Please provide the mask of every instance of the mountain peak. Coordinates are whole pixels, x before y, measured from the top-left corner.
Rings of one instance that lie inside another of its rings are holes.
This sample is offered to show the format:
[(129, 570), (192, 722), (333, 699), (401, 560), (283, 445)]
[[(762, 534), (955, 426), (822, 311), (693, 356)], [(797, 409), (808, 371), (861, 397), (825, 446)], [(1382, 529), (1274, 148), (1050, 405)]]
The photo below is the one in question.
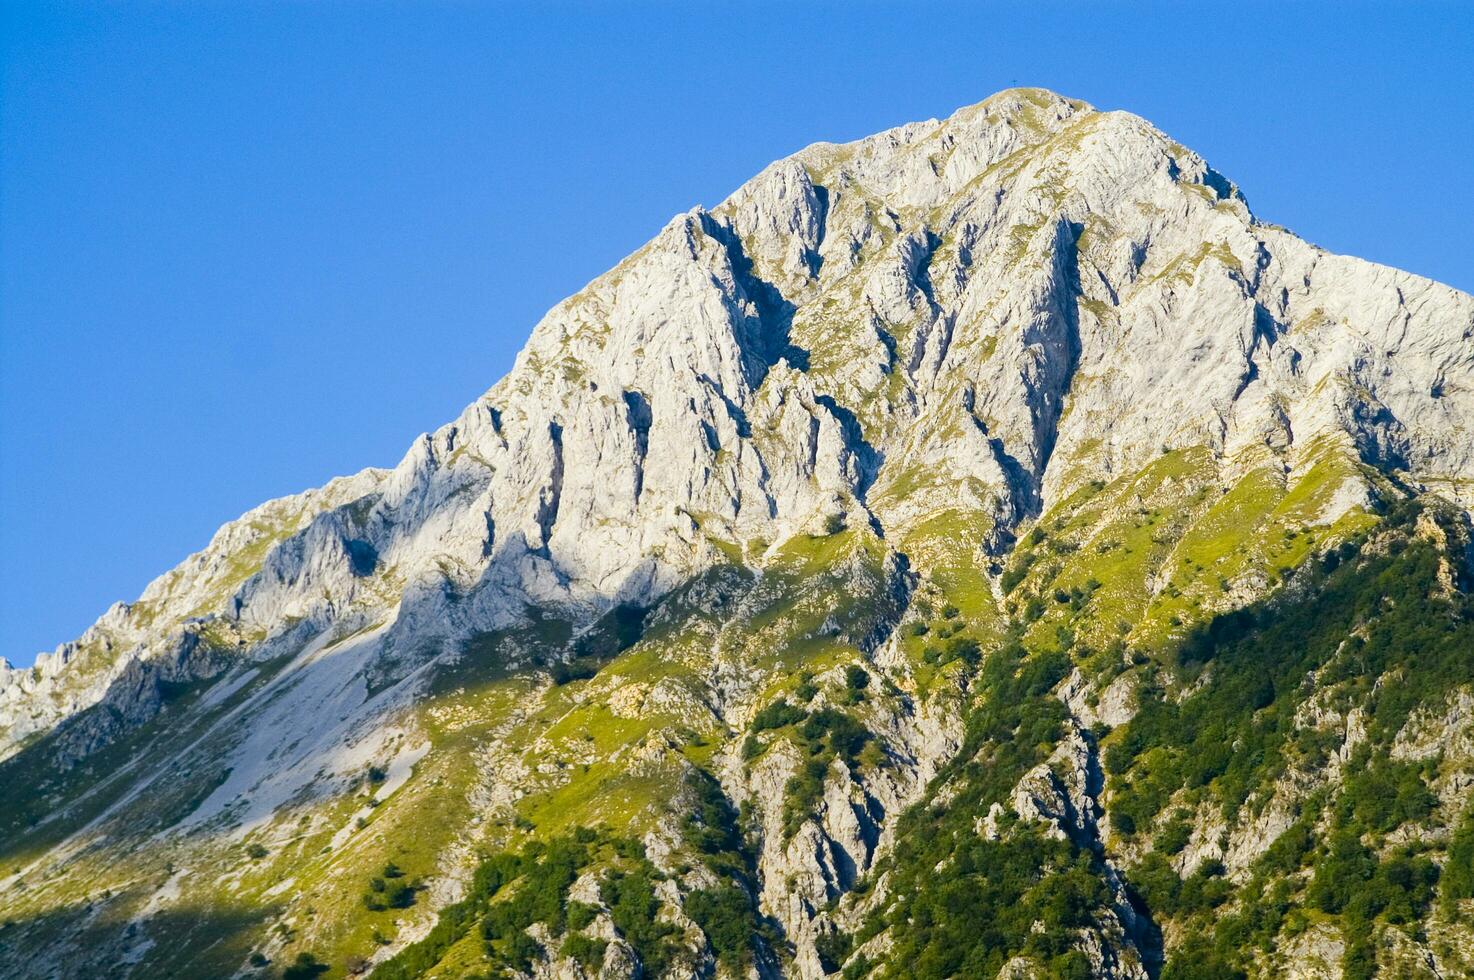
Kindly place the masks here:
[(976, 103), (959, 108), (950, 118), (955, 119), (961, 116), (971, 116), (980, 113), (1011, 117), (1024, 112), (1027, 107), (1070, 114), (1095, 111), (1094, 106), (1082, 100), (1070, 98), (1047, 88), (1030, 86), (1019, 86), (1001, 90)]
[[(885, 853), (916, 893), (952, 865), (897, 828), (914, 801), (974, 800), (963, 855), (1016, 845), (1100, 875), (1090, 915), (1049, 941), (1094, 952), (1094, 976), (1146, 977), (1163, 940), (1121, 885), (1146, 848), (1126, 820), (1168, 820), (1139, 798), (1163, 759), (1198, 758), (1222, 747), (1166, 743), (1161, 719), (1221, 675), (1192, 659), (1216, 642), (1252, 661), (1243, 622), (1271, 622), (1278, 606), (1371, 587), (1336, 568), (1358, 555), (1370, 574), (1405, 574), (1459, 603), (1464, 516), (1474, 500), (1474, 298), (1405, 273), (1326, 253), (1253, 218), (1235, 184), (1143, 120), (1036, 89), (1009, 89), (940, 121), (913, 123), (846, 144), (814, 144), (766, 168), (719, 205), (679, 214), (643, 247), (545, 315), (507, 376), (388, 471), (371, 470), (259, 508), (221, 529), (208, 547), (25, 672), (0, 666), (0, 750), (20, 801), (0, 834), (26, 847), (0, 897), (43, 925), (106, 886), (134, 926), (105, 940), (48, 939), (62, 971), (85, 976), (110, 956), (167, 973), (176, 952), (211, 976), (287, 950), (298, 930), (342, 954), (363, 947), (395, 977), (417, 956), (454, 973), (513, 955), (504, 928), (533, 941), (544, 964), (593, 948), (553, 939), (591, 908), (612, 963), (668, 963), (676, 932), (645, 942), (601, 881), (645, 880), (701, 956), (818, 978), (870, 913), (911, 893), (857, 886)], [(1174, 808), (1202, 826), (1187, 852), (1244, 877), (1269, 844), (1212, 773), (1171, 790)], [(220, 880), (243, 909), (240, 948), (140, 939), (184, 888), (193, 901)], [(552, 874), (528, 839), (559, 841), (581, 876), (556, 887), (568, 921), (500, 922), (477, 887)], [(1337, 709), (1300, 700), (1261, 726), (1251, 718), (1338, 657), (1341, 637), (1316, 634), (1317, 656), (1253, 695), (1239, 743)], [(389, 924), (385, 861), (417, 864), (395, 901), (466, 902), (433, 934), (428, 910)], [(721, 951), (712, 907), (755, 917), (758, 904), (787, 938)], [(1100, 740), (1150, 703), (1157, 719), (1122, 762), (1104, 796)], [(1306, 786), (1341, 786), (1322, 766), (1259, 798), (1283, 831)], [(890, 915), (863, 957), (914, 941), (915, 916)], [(1037, 975), (1034, 947), (1016, 944), (991, 975)], [(1273, 671), (1223, 662), (1230, 697)], [(1007, 775), (980, 789), (963, 746)], [(1458, 713), (1442, 679), (1428, 684), (1429, 712)], [(379, 884), (344, 908), (343, 870)], [(471, 875), (472, 854), (500, 850), (495, 875)], [(1119, 798), (1124, 821), (1096, 821)], [(460, 928), (485, 919), (485, 944)]]

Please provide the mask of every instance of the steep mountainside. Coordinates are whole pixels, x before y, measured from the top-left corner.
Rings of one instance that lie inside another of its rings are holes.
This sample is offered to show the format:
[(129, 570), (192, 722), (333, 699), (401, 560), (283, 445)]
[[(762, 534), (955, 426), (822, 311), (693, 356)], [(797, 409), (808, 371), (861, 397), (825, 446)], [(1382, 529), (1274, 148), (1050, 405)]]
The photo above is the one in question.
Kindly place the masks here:
[(260, 507), (221, 529), (209, 546), (30, 669), (0, 669), (0, 964), (8, 976), (486, 976), (1207, 977), (1462, 976), (1474, 973), (1474, 608), (1469, 510), (1474, 504), (1474, 298), (1413, 275), (1325, 252), (1253, 216), (1236, 185), (1141, 119), (1036, 90), (1010, 90), (953, 115), (843, 145), (817, 144), (769, 167), (716, 208), (680, 214), (643, 248), (547, 314), (506, 378), (388, 471), (372, 470)]

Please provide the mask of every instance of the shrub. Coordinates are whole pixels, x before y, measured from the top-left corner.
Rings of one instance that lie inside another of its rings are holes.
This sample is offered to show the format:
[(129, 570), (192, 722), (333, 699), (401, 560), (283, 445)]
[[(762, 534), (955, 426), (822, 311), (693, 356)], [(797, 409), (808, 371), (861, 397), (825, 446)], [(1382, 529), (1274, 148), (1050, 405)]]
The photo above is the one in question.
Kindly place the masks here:
[(290, 965), (284, 969), (281, 980), (311, 980), (328, 971), (329, 966), (318, 961), (311, 952), (299, 952)]
[(853, 944), (852, 937), (842, 932), (837, 931), (819, 934), (815, 940), (815, 947), (822, 967), (828, 974), (837, 971), (848, 957)]
[(1192, 937), (1178, 950), (1171, 957), (1160, 975), (1160, 980), (1245, 980), (1246, 974), (1234, 967), (1216, 950), (1198, 937)]
[(1027, 575), (1031, 562), (1021, 560), (1018, 564), (1004, 571), (1000, 580), (1000, 584), (1005, 595), (1011, 594)]
[(1383, 832), (1394, 830), (1404, 822), (1420, 820), (1426, 817), (1437, 804), (1437, 799), (1428, 789), (1423, 779), (1420, 764), (1391, 761), (1383, 750), (1369, 760), (1370, 753), (1364, 750), (1353, 759), (1348, 769), (1356, 775), (1347, 781), (1344, 798), (1358, 824), (1368, 829)]
[(386, 883), (384, 894), (385, 903), (391, 908), (402, 909), (411, 907), (415, 904), (416, 896), (416, 889), (408, 883), (398, 880), (393, 880)]
[(597, 906), (579, 901), (568, 901), (566, 911), (566, 926), (569, 931), (578, 932), (588, 927), (596, 919), (598, 912)]
[(807, 717), (807, 712), (800, 708), (791, 705), (784, 699), (780, 698), (759, 711), (755, 716), (750, 727), (753, 732), (779, 728), (798, 723)]
[(706, 936), (719, 962), (731, 972), (738, 973), (751, 958), (751, 937), (752, 903), (747, 893), (733, 884), (724, 883), (715, 887), (691, 892), (685, 900), (685, 910)]
[[(507, 967), (528, 965), (543, 953), (524, 931), (535, 922), (545, 923), (554, 935), (563, 932), (566, 922), (565, 898), (580, 869), (592, 860), (590, 848), (589, 832), (529, 843), (521, 852), (503, 852), (487, 858), (476, 869), (464, 899), (441, 910), (435, 925), (425, 937), (405, 948), (375, 969), (374, 980), (412, 980), (430, 971), (452, 947), (478, 926), (496, 973), (505, 973)], [(608, 838), (604, 842), (623, 859), (648, 867), (641, 844), (621, 838)], [(385, 896), (397, 885), (413, 891), (400, 877), (385, 882)]]
[(565, 938), (559, 950), (560, 955), (574, 960), (588, 973), (597, 973), (602, 967), (607, 944), (604, 940), (572, 933)]
[(1070, 950), (1053, 958), (1050, 964), (1050, 971), (1051, 977), (1057, 980), (1091, 980), (1094, 975), (1089, 958), (1081, 950)]
[(565, 662), (556, 662), (550, 665), (549, 671), (555, 686), (562, 686), (575, 681), (591, 679), (597, 675), (599, 668), (598, 662), (590, 658), (578, 658)]
[(1376, 859), (1370, 850), (1364, 846), (1356, 832), (1344, 829), (1337, 832), (1332, 839), (1329, 852), (1317, 865), (1307, 893), (1309, 903), (1327, 913), (1341, 913), (1352, 900), (1372, 879), (1376, 871)]
[(948, 642), (946, 657), (948, 661), (961, 660), (970, 666), (975, 667), (981, 661), (981, 649), (977, 641), (969, 638), (955, 637)]
[(653, 869), (647, 865), (628, 873), (619, 871), (611, 872), (602, 885), (601, 890), (611, 917), (617, 929), (639, 956), (645, 975), (656, 976), (662, 974), (671, 957), (671, 936), (678, 931), (672, 924), (657, 921), (656, 916), (659, 906), (652, 883)]
[(507, 945), (507, 959), (514, 969), (523, 973), (531, 972), (533, 961), (541, 958), (543, 954), (543, 948), (534, 938), (524, 931), (518, 931), (510, 936)]
[(1153, 847), (1157, 850), (1170, 855), (1174, 855), (1182, 851), (1190, 839), (1192, 829), (1183, 813), (1179, 812), (1163, 826), (1159, 833), (1153, 839)]

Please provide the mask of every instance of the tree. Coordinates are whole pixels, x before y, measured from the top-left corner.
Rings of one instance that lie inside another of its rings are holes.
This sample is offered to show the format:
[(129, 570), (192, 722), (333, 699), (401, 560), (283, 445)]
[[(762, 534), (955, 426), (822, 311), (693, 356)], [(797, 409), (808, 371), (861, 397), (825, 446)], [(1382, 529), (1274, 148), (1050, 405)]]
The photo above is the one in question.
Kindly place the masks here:
[(298, 953), (291, 965), (284, 969), (281, 980), (312, 980), (329, 970), (328, 964), (320, 963), (312, 953), (305, 951)]

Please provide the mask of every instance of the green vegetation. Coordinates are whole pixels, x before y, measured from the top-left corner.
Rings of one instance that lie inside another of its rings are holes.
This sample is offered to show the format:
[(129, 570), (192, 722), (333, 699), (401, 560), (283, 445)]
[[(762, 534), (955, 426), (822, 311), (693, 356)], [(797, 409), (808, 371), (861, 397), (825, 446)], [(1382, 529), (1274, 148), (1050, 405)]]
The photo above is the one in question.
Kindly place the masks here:
[[(1345, 975), (1388, 974), (1389, 929), (1435, 948), (1447, 923), (1467, 923), (1474, 885), (1474, 809), (1446, 806), (1452, 763), (1426, 742), (1392, 742), (1415, 713), (1443, 711), (1455, 689), (1469, 685), (1474, 616), (1458, 562), (1446, 563), (1437, 514), (1401, 504), (1328, 527), (1304, 527), (1345, 470), (1328, 463), (1291, 483), (1264, 467), (1225, 492), (1193, 450), (1175, 450), (1113, 484), (1085, 484), (1032, 526), (1000, 568), (980, 567), (982, 521), (960, 510), (880, 543), (864, 523), (783, 544), (730, 543), (734, 560), (767, 554), (763, 575), (724, 565), (664, 600), (657, 612), (620, 606), (581, 635), (552, 617), (474, 639), (439, 666), (415, 719), (433, 748), (389, 794), (390, 748), (346, 775), (344, 793), (291, 805), (298, 831), (281, 824), (196, 863), (189, 851), (123, 860), (116, 875), (74, 874), (57, 933), (111, 899), (107, 916), (131, 915), (181, 867), (210, 869), (183, 882), (187, 902), (238, 902), (239, 919), (196, 927), (158, 916), (143, 971), (163, 975), (200, 964), (232, 970), (256, 950), (279, 949), (269, 975), (298, 968), (340, 976), (426, 911), (420, 886), (475, 826), (485, 858), (463, 902), (442, 911), (432, 932), (381, 967), (378, 976), (500, 976), (565, 956), (592, 973), (630, 947), (646, 975), (689, 966), (698, 928), (724, 976), (790, 952), (756, 905), (759, 820), (750, 801), (739, 818), (707, 771), (736, 749), (747, 763), (796, 760), (782, 798), (782, 833), (791, 837), (815, 814), (841, 760), (862, 783), (907, 748), (868, 728), (894, 710), (961, 710), (966, 728), (960, 752), (895, 830), (896, 849), (854, 888), (887, 896), (854, 934), (820, 922), (817, 953), (825, 967), (848, 977), (990, 975), (1015, 956), (1037, 977), (1086, 976), (1082, 932), (1117, 929), (1104, 859), (1116, 864), (1150, 939), (1155, 922), (1172, 942), (1161, 978), (1261, 976), (1304, 930), (1337, 930), (1345, 942)], [(162, 720), (67, 773), (19, 757), (0, 767), (28, 789), (0, 808), (9, 872), (24, 870), (26, 898), (48, 879), (27, 860), (128, 792), (127, 756), (178, 751), (272, 676), (273, 664), (235, 695), (188, 715), (211, 685), (166, 688)], [(1066, 728), (1058, 685), (1079, 667), (1087, 706), (1118, 676), (1138, 713), (1114, 729), (1102, 722), (1085, 734), (1106, 772), (1098, 817), (1106, 842), (1056, 840), (1008, 809), (1020, 776), (1049, 759)], [(123, 815), (150, 834), (191, 811), (229, 772), (195, 762)], [(477, 757), (489, 747), (525, 768), (516, 812), (478, 810)], [(702, 709), (707, 677), (734, 670), (752, 678), (753, 718), (744, 732)], [(655, 825), (681, 829), (672, 859), (658, 870), (635, 841)], [(1245, 869), (1245, 829), (1267, 813), (1286, 830)], [(1292, 587), (1238, 612), (1224, 612), (1257, 573)], [(896, 576), (884, 549), (915, 546), (916, 567)], [(121, 900), (97, 897), (124, 876), (135, 883)], [(697, 929), (676, 927), (672, 895)], [(1224, 862), (1184, 858), (1218, 845)], [(894, 945), (861, 951), (882, 930)], [(1008, 594), (997, 598), (987, 574), (1001, 575)], [(217, 873), (232, 891), (202, 885)]]
[[(1455, 685), (1468, 681), (1466, 654), (1474, 640), (1467, 595), (1439, 596), (1439, 554), (1429, 542), (1413, 539), (1396, 548), (1352, 562), (1355, 546), (1344, 547), (1331, 570), (1313, 568), (1306, 602), (1270, 601), (1219, 617), (1190, 636), (1179, 649), (1176, 660), (1188, 677), (1205, 673), (1205, 681), (1187, 699), (1173, 700), (1161, 685), (1143, 687), (1138, 715), (1110, 740), (1105, 756), (1106, 771), (1120, 779), (1111, 806), (1130, 816), (1138, 827), (1149, 826), (1175, 792), (1202, 789), (1231, 819), (1254, 791), (1263, 789), (1314, 742), (1295, 723), (1295, 708), (1307, 696), (1303, 680), (1315, 671), (1321, 690), (1336, 686), (1366, 698), (1374, 736), (1383, 742), (1399, 730), (1416, 704), (1438, 703)], [(1379, 760), (1352, 785), (1352, 804), (1366, 814), (1372, 829), (1383, 830), (1427, 814), (1431, 801), (1412, 768)], [(1407, 525), (1416, 515), (1411, 509), (1394, 516), (1393, 527)], [(1396, 670), (1400, 683), (1379, 685), (1377, 680)]]
[(740, 973), (752, 963), (755, 943), (762, 939), (772, 946), (778, 945), (779, 937), (771, 925), (760, 920), (755, 900), (757, 889), (754, 859), (739, 830), (739, 816), (732, 808), (716, 780), (702, 770), (695, 770), (686, 782), (696, 800), (682, 828), (685, 841), (720, 881), (714, 886), (692, 891), (686, 897), (684, 909), (705, 934), (719, 963), (735, 973)]
[(559, 948), (560, 955), (573, 959), (587, 972), (597, 973), (602, 966), (607, 944), (604, 940), (586, 936), (575, 932), (568, 934)]
[(750, 727), (753, 732), (759, 732), (786, 727), (804, 720), (808, 715), (806, 710), (791, 705), (784, 699), (780, 698), (757, 713), (754, 717)]
[(368, 889), (362, 896), (362, 903), (369, 911), (382, 911), (387, 908), (402, 909), (412, 906), (415, 901), (416, 887), (403, 879), (403, 872), (391, 861), (380, 873), (369, 880)]
[(328, 966), (318, 961), (312, 953), (304, 951), (298, 954), (290, 965), (283, 969), (282, 980), (312, 980), (329, 970)]
[(1455, 911), (1459, 901), (1474, 898), (1474, 805), (1467, 807), (1450, 842), (1441, 885), (1441, 898), (1449, 912)]
[[(605, 869), (601, 892), (617, 929), (636, 951), (647, 970), (655, 971), (668, 960), (670, 926), (655, 921), (658, 907), (652, 884), (659, 877), (638, 843), (583, 829), (572, 835), (548, 842), (532, 841), (519, 853), (504, 852), (490, 857), (478, 867), (465, 899), (442, 910), (433, 929), (425, 938), (401, 951), (375, 971), (376, 979), (415, 978), (436, 966), (450, 949), (476, 928), (483, 942), (483, 959), (494, 969), (526, 970), (545, 952), (525, 931), (535, 923), (545, 924), (553, 935), (564, 935), (578, 958), (595, 958), (593, 940), (576, 938), (567, 893), (581, 871), (596, 864)], [(586, 906), (575, 906), (582, 928), (593, 920)]]
[(1046, 965), (1045, 977), (1079, 977), (1078, 952), (1072, 949), (1076, 930), (1092, 926), (1096, 910), (1109, 900), (1108, 892), (1090, 855), (1066, 842), (1045, 837), (1037, 828), (1018, 825), (1001, 841), (978, 839), (947, 854), (942, 869), (915, 894), (901, 897), (887, 919), (898, 942), (885, 976), (927, 978), (995, 975), (1010, 958), (1019, 954)]
[[(600, 914), (606, 914), (621, 939), (634, 951), (644, 975), (657, 977), (670, 965), (679, 945), (680, 929), (661, 917), (662, 902), (655, 888), (666, 877), (647, 859), (642, 844), (601, 830), (578, 828), (573, 833), (546, 841), (532, 840), (521, 851), (497, 853), (480, 863), (464, 900), (442, 910), (433, 929), (424, 939), (404, 949), (374, 972), (375, 980), (409, 980), (434, 969), (474, 933), (481, 939), (480, 961), (487, 972), (527, 971), (549, 953), (527, 933), (532, 925), (541, 923), (557, 941), (555, 951), (595, 970), (604, 960), (607, 943), (584, 933)], [(754, 941), (768, 929), (759, 922), (752, 895), (751, 868), (736, 827), (736, 817), (712, 777), (696, 770), (686, 782), (695, 804), (683, 827), (683, 839), (719, 879), (719, 884), (687, 893), (684, 909), (701, 928), (719, 961), (735, 970), (751, 962)], [(570, 900), (567, 894), (583, 873), (597, 878), (600, 905)], [(391, 865), (377, 878), (387, 896), (401, 874)]]
[[(1371, 528), (1284, 573), (1298, 587), (1244, 609), (1207, 617), (1142, 653), (1115, 641), (1099, 654), (1066, 628), (1037, 629), (1045, 607), (1085, 611), (1102, 584), (1095, 576), (1057, 585), (1016, 606), (1020, 622), (977, 669), (964, 746), (933, 784), (947, 804), (915, 806), (901, 817), (895, 852), (872, 872), (887, 875), (888, 901), (853, 935), (830, 933), (819, 942), (822, 961), (848, 977), (994, 975), (1010, 958), (1022, 956), (1038, 976), (1088, 976), (1078, 959), (1078, 930), (1097, 928), (1111, 917), (1099, 855), (1088, 847), (1043, 836), (1038, 824), (1019, 822), (1006, 803), (1019, 777), (1049, 756), (1065, 711), (1051, 692), (1076, 661), (1097, 671), (1135, 670), (1139, 711), (1117, 731), (1099, 727), (1110, 825), (1139, 855), (1126, 870), (1132, 901), (1152, 922), (1173, 922), (1182, 939), (1160, 971), (1162, 980), (1244, 978), (1263, 967), (1257, 958), (1317, 921), (1339, 922), (1346, 943), (1341, 969), (1348, 978), (1374, 976), (1379, 930), (1423, 923), (1439, 897), (1451, 916), (1474, 889), (1474, 808), (1461, 815), (1440, 863), (1423, 834), (1399, 845), (1388, 838), (1406, 826), (1452, 821), (1431, 790), (1440, 761), (1396, 758), (1388, 750), (1417, 707), (1443, 705), (1455, 689), (1470, 682), (1468, 651), (1474, 648), (1474, 605), (1467, 592), (1448, 588), (1449, 571), (1433, 536), (1415, 531), (1421, 520), (1448, 520), (1413, 503), (1394, 503)], [(1357, 705), (1365, 712), (1367, 738), (1343, 764), (1344, 780), (1300, 803), (1298, 817), (1239, 878), (1230, 879), (1222, 862), (1206, 859), (1181, 876), (1169, 858), (1184, 851), (1203, 819), (1219, 815), (1232, 828), (1257, 813), (1288, 770), (1320, 771), (1341, 742), (1304, 721), (1303, 705), (1314, 694), (1342, 713)], [(1019, 589), (1050, 564), (1075, 553), (1063, 540), (1070, 519), (1040, 523), (1025, 537), (1004, 588)], [(854, 952), (883, 930), (894, 945), (879, 965)], [(980, 836), (975, 821), (995, 803), (1006, 804), (993, 832)], [(934, 638), (936, 622), (906, 638)]]
[[(1439, 705), (1455, 687), (1468, 682), (1467, 651), (1474, 648), (1474, 606), (1467, 595), (1440, 588), (1439, 552), (1427, 539), (1410, 534), (1420, 509), (1407, 503), (1391, 509), (1373, 547), (1347, 543), (1302, 574), (1309, 577), (1298, 597), (1267, 602), (1217, 619), (1184, 641), (1176, 658), (1184, 677), (1201, 679), (1189, 697), (1171, 700), (1160, 687), (1150, 691), (1137, 717), (1109, 738), (1105, 765), (1117, 790), (1110, 803), (1138, 827), (1158, 826), (1151, 852), (1129, 871), (1133, 889), (1153, 915), (1186, 923), (1194, 940), (1176, 952), (1162, 977), (1196, 977), (1204, 963), (1221, 976), (1244, 975), (1256, 950), (1271, 950), (1282, 931), (1306, 928), (1308, 911), (1339, 918), (1346, 944), (1341, 968), (1347, 977), (1371, 977), (1376, 969), (1375, 938), (1379, 926), (1418, 922), (1427, 914), (1439, 883), (1438, 865), (1417, 847), (1377, 845), (1405, 823), (1425, 824), (1438, 816), (1437, 801), (1427, 786), (1437, 764), (1394, 760), (1387, 749), (1417, 704)], [(1231, 822), (1246, 805), (1254, 805), (1290, 765), (1314, 769), (1325, 765), (1327, 746), (1317, 731), (1297, 724), (1297, 709), (1312, 692), (1341, 706), (1364, 705), (1369, 736), (1347, 760), (1340, 792), (1304, 803), (1300, 818), (1258, 859), (1247, 882), (1239, 887), (1217, 877), (1211, 864), (1180, 880), (1163, 856), (1184, 844), (1180, 808), (1164, 821), (1157, 816), (1172, 800), (1215, 804)], [(1457, 833), (1444, 866), (1458, 879)]]
[(653, 889), (658, 874), (647, 861), (640, 861), (632, 871), (614, 870), (604, 879), (601, 894), (616, 928), (636, 952), (646, 972), (653, 976), (659, 976), (668, 964), (673, 951), (673, 937), (677, 930), (673, 925), (656, 920), (659, 902)]
[[(755, 714), (749, 729), (754, 733), (743, 742), (743, 759), (750, 760), (761, 754), (763, 747), (755, 733), (784, 729), (801, 751), (800, 770), (790, 778), (785, 787), (784, 824), (786, 835), (791, 837), (809, 816), (823, 794), (824, 783), (833, 762), (840, 758), (853, 769), (864, 761), (878, 765), (880, 756), (865, 752), (873, 737), (863, 724), (846, 712), (828, 707), (812, 712), (795, 706), (780, 697)], [(870, 674), (858, 665), (850, 665), (845, 672), (844, 702), (858, 705), (871, 681)]]
[(804, 754), (801, 768), (786, 784), (783, 816), (785, 833), (790, 838), (812, 813), (823, 793), (824, 782), (834, 759), (842, 759), (852, 768), (857, 765), (861, 752), (872, 737), (870, 732), (850, 715), (832, 708), (825, 708), (806, 716), (793, 731)]
[[(992, 976), (1014, 955), (1027, 955), (1047, 965), (1053, 976), (1070, 976), (1077, 966), (1071, 947), (1073, 931), (1090, 925), (1092, 910), (1108, 897), (1090, 854), (1067, 842), (1045, 838), (1036, 828), (1009, 820), (997, 841), (979, 838), (973, 822), (995, 802), (1001, 802), (1024, 772), (1044, 759), (1058, 738), (1065, 711), (1049, 693), (1068, 670), (1068, 660), (1060, 653), (1029, 655), (1014, 633), (1001, 649), (984, 659), (976, 682), (983, 695), (969, 716), (965, 745), (937, 779), (952, 795), (947, 807), (917, 806), (902, 816), (893, 857), (885, 865), (894, 873), (889, 888), (895, 898), (889, 909), (872, 917), (854, 940), (857, 946), (887, 927), (895, 944), (885, 975), (896, 977)], [(826, 941), (832, 958), (844, 948), (843, 940)]]

